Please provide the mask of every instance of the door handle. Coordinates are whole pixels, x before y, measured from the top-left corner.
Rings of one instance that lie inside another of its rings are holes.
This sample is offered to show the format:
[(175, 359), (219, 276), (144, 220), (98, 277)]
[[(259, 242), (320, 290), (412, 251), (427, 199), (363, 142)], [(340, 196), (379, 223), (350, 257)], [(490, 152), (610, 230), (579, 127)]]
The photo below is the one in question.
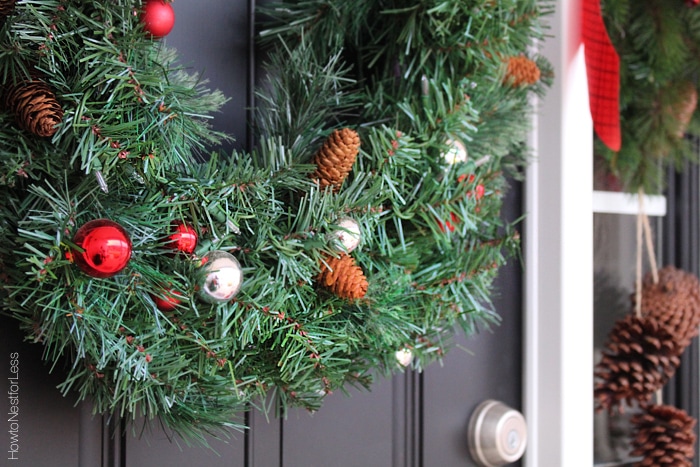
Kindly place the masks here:
[(470, 454), (480, 467), (495, 467), (518, 461), (524, 453), (527, 443), (527, 425), (522, 413), (498, 401), (492, 400), (487, 400), (478, 405), (471, 416), (468, 431), (468, 438)]

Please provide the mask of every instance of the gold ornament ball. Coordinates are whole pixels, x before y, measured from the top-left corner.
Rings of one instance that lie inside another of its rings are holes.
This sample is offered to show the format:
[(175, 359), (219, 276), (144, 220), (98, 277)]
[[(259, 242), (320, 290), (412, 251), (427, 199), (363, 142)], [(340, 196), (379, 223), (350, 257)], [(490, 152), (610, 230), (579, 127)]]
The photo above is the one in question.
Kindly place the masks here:
[(442, 154), (443, 159), (450, 165), (453, 165), (459, 163), (466, 162), (468, 158), (468, 152), (465, 146), (461, 141), (449, 139), (445, 142), (449, 148), (446, 152)]
[(337, 227), (333, 234), (340, 250), (349, 253), (358, 247), (361, 239), (361, 235), (359, 223), (354, 219), (347, 217), (339, 219)]
[(225, 303), (234, 298), (240, 289), (243, 279), (243, 273), (240, 264), (236, 258), (228, 252), (218, 250), (208, 253), (202, 260), (202, 265), (198, 282), (199, 286), (199, 298), (208, 303)]

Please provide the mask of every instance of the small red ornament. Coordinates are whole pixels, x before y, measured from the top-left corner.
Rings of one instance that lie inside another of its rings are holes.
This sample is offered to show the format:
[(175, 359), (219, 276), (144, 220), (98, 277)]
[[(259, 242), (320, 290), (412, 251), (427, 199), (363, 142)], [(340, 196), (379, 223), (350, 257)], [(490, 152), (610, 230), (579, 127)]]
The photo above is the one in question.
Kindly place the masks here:
[(171, 289), (172, 290), (164, 290), (160, 296), (152, 296), (157, 308), (161, 311), (165, 312), (174, 310), (181, 302), (176, 296), (180, 296), (183, 295), (179, 292)]
[(697, 6), (700, 4), (700, 0), (685, 0), (685, 2), (686, 6), (691, 7), (691, 8)]
[(173, 225), (173, 231), (169, 236), (166, 243), (166, 247), (173, 250), (187, 254), (192, 254), (196, 249), (198, 241), (198, 236), (196, 231), (192, 226), (182, 222), (175, 222)]
[(460, 223), (459, 217), (455, 213), (450, 213), (450, 220), (446, 220), (444, 223), (439, 220), (437, 222), (440, 229), (444, 234), (448, 230), (451, 232), (455, 231), (456, 225)]
[(161, 0), (147, 0), (145, 4), (140, 18), (146, 31), (154, 37), (162, 37), (167, 35), (173, 28), (175, 21), (175, 13), (169, 1)]
[(131, 256), (132, 246), (127, 232), (117, 223), (107, 219), (97, 219), (86, 223), (78, 230), (73, 239), (73, 243), (80, 249), (73, 252), (74, 263), (85, 273), (95, 278), (107, 278), (115, 275), (125, 268)]

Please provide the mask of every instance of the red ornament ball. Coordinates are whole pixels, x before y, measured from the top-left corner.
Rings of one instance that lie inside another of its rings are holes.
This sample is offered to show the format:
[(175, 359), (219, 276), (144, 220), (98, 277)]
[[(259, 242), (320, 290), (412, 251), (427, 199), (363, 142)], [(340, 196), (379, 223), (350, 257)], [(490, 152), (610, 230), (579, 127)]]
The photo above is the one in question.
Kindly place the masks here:
[(101, 278), (107, 278), (115, 275), (125, 268), (131, 256), (132, 250), (132, 244), (126, 231), (117, 223), (107, 219), (98, 219), (85, 223), (75, 234), (73, 242), (79, 249), (74, 252), (73, 256), (75, 264), (84, 272), (92, 277)]
[(182, 222), (177, 222), (173, 224), (173, 232), (168, 237), (166, 244), (167, 248), (171, 249), (177, 252), (188, 254), (192, 254), (196, 249), (198, 241), (198, 236), (196, 231), (192, 226)]
[(161, 0), (147, 0), (143, 8), (140, 19), (143, 24), (146, 31), (155, 37), (162, 37), (167, 35), (173, 28), (175, 21), (175, 13), (169, 1)]
[(181, 302), (177, 297), (183, 295), (175, 290), (163, 290), (160, 296), (152, 296), (157, 308), (161, 311), (165, 312), (174, 310)]

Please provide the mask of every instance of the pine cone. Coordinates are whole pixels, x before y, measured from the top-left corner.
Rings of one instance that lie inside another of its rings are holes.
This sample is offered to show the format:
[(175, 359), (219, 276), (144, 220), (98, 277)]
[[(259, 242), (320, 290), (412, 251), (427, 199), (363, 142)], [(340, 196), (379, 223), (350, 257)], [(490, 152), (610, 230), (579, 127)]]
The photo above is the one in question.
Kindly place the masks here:
[(24, 130), (41, 137), (51, 137), (57, 130), (56, 126), (62, 122), (63, 111), (54, 94), (48, 85), (42, 81), (35, 79), (34, 80), (12, 86), (6, 92), (4, 98), (4, 107), (15, 115), (18, 125)]
[(601, 360), (596, 367), (595, 376), (598, 380), (594, 392), (597, 410), (606, 409), (610, 411), (619, 407), (622, 400), (630, 403), (635, 400), (641, 402), (648, 402), (652, 395), (672, 377), (680, 362), (677, 342), (668, 329), (653, 318), (648, 317), (638, 318), (633, 315), (629, 315), (617, 321), (610, 334)]
[(535, 62), (524, 56), (508, 57), (505, 82), (514, 87), (517, 87), (523, 85), (531, 85), (537, 82), (540, 78), (540, 70)]
[(355, 264), (354, 258), (346, 254), (342, 254), (338, 257), (327, 256), (321, 264), (321, 271), (317, 278), (318, 282), (341, 298), (352, 300), (364, 297), (368, 287), (368, 283), (361, 268)]
[(642, 315), (651, 317), (668, 327), (679, 344), (679, 352), (682, 353), (694, 337), (698, 335), (698, 327), (700, 323), (700, 283), (696, 276), (671, 266), (667, 266), (659, 271), (659, 282), (655, 285), (651, 275), (645, 276), (642, 289), (642, 304), (641, 309)]
[(653, 405), (647, 407), (646, 411), (633, 416), (631, 420), (634, 427), (633, 449), (631, 453), (634, 456), (643, 456), (643, 460), (634, 465), (640, 467), (691, 467), (694, 454), (694, 446), (696, 439), (694, 431), (696, 420), (683, 411), (672, 406), (664, 405)]
[(334, 131), (327, 139), (319, 151), (315, 155), (313, 160), (317, 168), (311, 176), (316, 179), (322, 189), (331, 185), (336, 193), (344, 180), (350, 172), (357, 156), (359, 152), (360, 142), (359, 135), (354, 130), (347, 128)]
[(14, 10), (16, 2), (16, 0), (0, 0), (0, 20), (12, 14)]
[(669, 105), (668, 110), (670, 114), (674, 116), (677, 121), (677, 128), (674, 134), (679, 138), (683, 138), (688, 126), (697, 106), (698, 96), (694, 83), (690, 81), (685, 81), (678, 84), (674, 83), (673, 87), (677, 93), (677, 100)]

